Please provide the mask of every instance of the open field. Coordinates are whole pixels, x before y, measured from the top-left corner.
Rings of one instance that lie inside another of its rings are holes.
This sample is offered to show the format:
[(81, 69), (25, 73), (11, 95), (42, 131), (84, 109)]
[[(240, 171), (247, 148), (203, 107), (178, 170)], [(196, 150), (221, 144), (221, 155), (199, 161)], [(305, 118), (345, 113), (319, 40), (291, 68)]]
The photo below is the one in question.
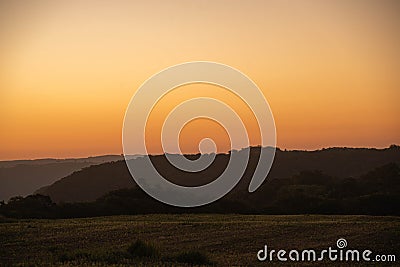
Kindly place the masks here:
[[(374, 254), (395, 254), (398, 261), (400, 242), (400, 217), (348, 216), (322, 216), (308, 215), (286, 216), (250, 215), (199, 215), (185, 214), (183, 215), (154, 215), (120, 216), (57, 220), (16, 220), (0, 219), (0, 265), (5, 266), (13, 265), (24, 266), (102, 266), (106, 265), (121, 266), (187, 266), (197, 264), (224, 266), (266, 266), (278, 263), (276, 257), (274, 262), (258, 262), (256, 254), (266, 243), (270, 249), (300, 250), (313, 248), (318, 251), (332, 247), (336, 248), (337, 238), (345, 238), (348, 243), (347, 249), (370, 249)], [(144, 247), (144, 253), (137, 250), (129, 252), (129, 247), (136, 240), (142, 240), (149, 247)], [(385, 266), (394, 266), (396, 263), (386, 263)], [(293, 266), (293, 261), (282, 265)], [(348, 266), (345, 261), (340, 263), (344, 266)]]

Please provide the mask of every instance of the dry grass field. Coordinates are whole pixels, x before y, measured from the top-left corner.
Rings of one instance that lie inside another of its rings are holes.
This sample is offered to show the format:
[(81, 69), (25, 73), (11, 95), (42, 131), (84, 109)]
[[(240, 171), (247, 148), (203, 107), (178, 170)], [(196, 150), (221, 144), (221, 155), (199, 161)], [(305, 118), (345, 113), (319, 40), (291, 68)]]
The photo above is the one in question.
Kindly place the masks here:
[[(312, 249), (319, 250), (326, 249), (330, 246), (336, 247), (337, 238), (346, 238), (349, 249), (370, 249), (375, 254), (392, 254), (398, 256), (400, 245), (400, 217), (302, 215), (294, 216), (185, 214), (181, 215), (155, 215), (117, 216), (90, 218), (47, 220), (15, 220), (2, 218), (0, 224), (0, 265), (5, 266), (189, 266), (198, 265), (221, 266), (234, 266), (305, 265), (314, 266), (322, 262), (300, 263), (289, 262), (283, 263), (276, 261), (270, 262), (258, 262), (257, 253), (266, 243), (270, 249)], [(344, 266), (349, 266), (348, 262), (324, 262), (324, 265), (338, 264)], [(383, 264), (387, 266), (395, 266), (396, 262)], [(366, 262), (360, 262), (358, 266), (364, 266)], [(350, 265), (358, 265), (354, 261)], [(375, 262), (370, 266), (376, 266)]]

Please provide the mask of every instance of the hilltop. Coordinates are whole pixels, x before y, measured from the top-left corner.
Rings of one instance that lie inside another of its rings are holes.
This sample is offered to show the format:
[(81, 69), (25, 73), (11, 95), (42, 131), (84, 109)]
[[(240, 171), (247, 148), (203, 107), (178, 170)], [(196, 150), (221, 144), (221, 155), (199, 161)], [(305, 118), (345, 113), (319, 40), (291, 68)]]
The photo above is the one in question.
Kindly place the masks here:
[[(287, 179), (304, 171), (318, 171), (333, 179), (356, 178), (374, 169), (389, 163), (395, 163), (400, 165), (400, 148), (396, 145), (389, 148), (383, 149), (351, 148), (332, 148), (313, 151), (284, 151), (277, 149), (273, 165), (266, 181), (272, 181), (276, 179)], [(117, 161), (86, 167), (65, 177), (49, 186), (39, 189), (36, 193), (50, 196), (54, 202), (86, 202), (93, 201), (111, 191), (126, 188), (135, 188), (136, 185), (131, 176), (124, 161)], [(229, 154), (217, 154), (213, 164), (205, 170), (197, 173), (189, 173), (178, 170), (170, 165), (164, 155), (150, 156), (153, 163), (161, 174), (174, 183), (189, 186), (195, 186), (207, 183), (217, 178), (224, 170), (229, 160)], [(247, 193), (247, 188), (258, 159), (260, 148), (251, 148), (249, 164), (244, 176), (236, 187), (235, 192)], [(199, 155), (187, 155), (188, 158), (195, 158)], [(133, 160), (144, 160), (139, 158)]]

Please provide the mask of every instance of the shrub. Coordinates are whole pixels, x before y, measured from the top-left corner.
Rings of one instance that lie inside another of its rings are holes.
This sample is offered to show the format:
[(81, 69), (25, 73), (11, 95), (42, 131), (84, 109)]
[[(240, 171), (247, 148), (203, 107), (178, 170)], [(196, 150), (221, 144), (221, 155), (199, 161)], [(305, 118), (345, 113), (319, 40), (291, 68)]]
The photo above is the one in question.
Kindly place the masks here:
[(155, 246), (149, 243), (145, 242), (141, 240), (137, 240), (129, 246), (127, 251), (130, 255), (135, 258), (155, 258), (159, 255), (158, 251)]

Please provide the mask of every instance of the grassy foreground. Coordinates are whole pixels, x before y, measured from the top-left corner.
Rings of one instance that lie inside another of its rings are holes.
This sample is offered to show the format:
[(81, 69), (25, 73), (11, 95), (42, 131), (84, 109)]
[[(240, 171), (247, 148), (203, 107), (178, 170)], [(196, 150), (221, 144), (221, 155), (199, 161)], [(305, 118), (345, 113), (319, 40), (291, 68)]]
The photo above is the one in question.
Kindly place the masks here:
[[(280, 263), (276, 262), (258, 262), (256, 254), (266, 243), (270, 249), (298, 250), (311, 248), (319, 250), (335, 247), (337, 238), (346, 238), (349, 249), (370, 249), (375, 253), (396, 255), (397, 265), (399, 263), (400, 233), (400, 217), (350, 216), (326, 216), (302, 215), (294, 216), (185, 214), (183, 215), (156, 215), (116, 216), (93, 218), (54, 220), (14, 220), (0, 219), (0, 265), (5, 266), (15, 265), (20, 266), (178, 266), (204, 265), (225, 266), (266, 266)], [(293, 261), (279, 265), (294, 266)], [(396, 263), (386, 263), (385, 266), (395, 265)], [(345, 262), (342, 266), (349, 266)]]

